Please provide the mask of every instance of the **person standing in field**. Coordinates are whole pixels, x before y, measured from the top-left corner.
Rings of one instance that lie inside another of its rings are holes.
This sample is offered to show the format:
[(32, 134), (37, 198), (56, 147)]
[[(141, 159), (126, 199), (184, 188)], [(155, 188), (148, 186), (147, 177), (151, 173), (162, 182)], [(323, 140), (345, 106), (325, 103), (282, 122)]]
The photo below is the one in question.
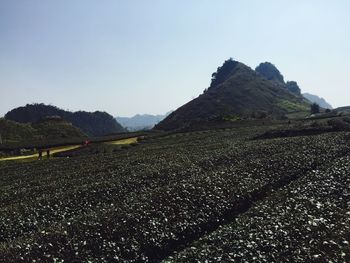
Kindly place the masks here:
[(50, 157), (50, 149), (47, 149), (46, 153), (47, 155), (47, 159), (51, 158)]
[(41, 160), (42, 158), (42, 149), (38, 149), (38, 160)]

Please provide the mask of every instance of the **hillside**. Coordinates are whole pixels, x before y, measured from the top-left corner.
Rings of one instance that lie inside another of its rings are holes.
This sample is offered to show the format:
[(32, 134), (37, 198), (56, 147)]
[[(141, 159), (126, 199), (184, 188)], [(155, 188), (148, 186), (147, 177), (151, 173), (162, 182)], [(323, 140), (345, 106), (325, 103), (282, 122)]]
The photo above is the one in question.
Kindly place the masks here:
[(333, 109), (333, 108), (324, 98), (320, 98), (319, 96), (307, 93), (303, 93), (302, 95), (311, 102), (314, 103), (318, 104), (321, 107), (327, 109)]
[(19, 123), (9, 120), (2, 118), (0, 120), (0, 131), (1, 139), (0, 143), (8, 144), (35, 141), (44, 140), (58, 140), (63, 139), (82, 138), (87, 136), (77, 128), (60, 118), (55, 118), (45, 118), (37, 122), (33, 123)]
[(301, 111), (305, 111), (309, 110), (309, 103), (300, 95), (294, 94), (287, 89), (283, 83), (269, 80), (242, 63), (230, 59), (225, 62), (222, 67), (218, 68), (217, 72), (212, 75), (212, 82), (209, 88), (201, 95), (195, 99), (184, 105), (172, 113), (164, 120), (154, 127), (157, 129), (164, 130), (177, 129), (191, 125), (197, 122), (209, 121), (216, 119), (257, 118), (263, 118), (267, 117), (276, 118), (283, 118), (286, 114)]
[(66, 111), (54, 106), (42, 104), (27, 104), (26, 106), (17, 108), (10, 111), (5, 115), (6, 119), (14, 121), (21, 123), (34, 123), (46, 117), (54, 116), (58, 116), (68, 121), (88, 135), (91, 136), (100, 136), (115, 133), (124, 132), (124, 129), (112, 116), (105, 112), (98, 111), (92, 112), (88, 112), (82, 111), (74, 112)]
[(340, 107), (334, 110), (336, 111), (345, 115), (346, 115), (350, 114), (350, 106), (343, 106), (345, 107)]
[(35, 123), (32, 123), (32, 127), (38, 131), (38, 136), (47, 139), (70, 138), (77, 138), (86, 137), (86, 135), (80, 130), (74, 126), (70, 123), (59, 117), (47, 117)]
[(1, 138), (0, 143), (15, 142), (21, 141), (25, 138), (29, 139), (30, 140), (34, 138), (35, 138), (37, 131), (30, 125), (32, 124), (25, 124), (19, 123), (1, 118), (0, 121), (0, 136)]
[(289, 81), (285, 82), (283, 76), (280, 72), (276, 67), (276, 66), (269, 62), (264, 62), (259, 65), (255, 70), (257, 72), (262, 76), (268, 80), (276, 82), (280, 84), (286, 88), (286, 89), (295, 94), (299, 96), (301, 95), (302, 96), (306, 99), (312, 103), (316, 103), (317, 104), (321, 107), (325, 109), (333, 109), (333, 108), (325, 99), (313, 94), (305, 93), (301, 94), (301, 90), (296, 81)]

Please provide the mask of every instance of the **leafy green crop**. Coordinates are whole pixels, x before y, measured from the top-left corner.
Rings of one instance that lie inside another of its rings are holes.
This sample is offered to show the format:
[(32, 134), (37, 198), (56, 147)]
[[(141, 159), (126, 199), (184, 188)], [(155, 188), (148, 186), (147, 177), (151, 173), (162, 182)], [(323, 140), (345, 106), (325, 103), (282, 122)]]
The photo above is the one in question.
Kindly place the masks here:
[[(279, 229), (274, 228), (274, 220), (281, 220), (282, 231), (286, 225), (292, 230), (307, 228), (309, 224), (299, 213), (300, 221), (287, 214), (278, 216), (279, 211), (285, 211), (286, 198), (303, 193), (307, 196), (319, 195), (325, 205), (327, 200), (337, 205), (329, 206), (322, 214), (326, 222), (335, 226), (321, 234), (339, 244), (333, 235), (338, 227), (344, 235), (344, 242), (350, 235), (342, 223), (346, 223), (345, 214), (348, 210), (348, 184), (339, 186), (345, 179), (344, 169), (332, 171), (333, 162), (347, 164), (350, 147), (346, 134), (340, 132), (312, 136), (258, 140), (249, 140), (253, 136), (267, 129), (263, 125), (226, 129), (190, 132), (150, 137), (137, 146), (107, 153), (22, 163), (0, 163), (0, 262), (28, 262), (34, 259), (38, 262), (155, 262), (163, 260), (188, 262), (192, 260), (205, 260), (215, 261), (232, 251), (228, 248), (234, 243), (235, 252), (248, 261), (254, 256), (254, 244), (248, 242), (250, 236), (263, 237), (266, 229), (277, 245), (270, 250), (270, 258), (280, 258), (282, 254), (291, 263), (300, 247), (293, 246)], [(310, 239), (305, 238), (302, 244), (307, 248), (298, 259), (304, 262), (313, 257), (314, 249)], [(340, 200), (332, 201), (328, 192), (316, 191), (315, 187), (321, 187), (325, 179), (335, 192), (338, 186), (340, 190), (332, 195)], [(348, 253), (344, 250), (324, 250), (321, 255), (332, 258), (333, 253)], [(296, 200), (293, 205), (308, 206), (307, 202)], [(238, 234), (243, 241), (240, 246), (235, 241)], [(226, 224), (228, 228), (220, 232), (217, 228)], [(212, 239), (207, 239), (207, 233), (212, 233)], [(311, 187), (316, 179), (317, 185)]]

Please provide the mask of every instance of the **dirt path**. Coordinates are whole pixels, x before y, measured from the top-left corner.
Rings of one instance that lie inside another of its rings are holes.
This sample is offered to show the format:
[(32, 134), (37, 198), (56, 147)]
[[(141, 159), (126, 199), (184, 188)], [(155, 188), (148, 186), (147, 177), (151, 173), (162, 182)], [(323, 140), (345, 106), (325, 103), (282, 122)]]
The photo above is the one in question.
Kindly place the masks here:
[[(82, 147), (82, 145), (78, 144), (77, 145), (63, 146), (56, 147), (52, 148), (50, 148), (50, 154), (53, 154), (67, 151), (76, 149)], [(38, 157), (38, 153), (34, 153), (36, 154), (26, 155), (14, 156), (10, 157), (0, 158), (0, 161), (22, 160), (33, 159), (37, 159)], [(123, 139), (105, 142), (106, 144), (121, 145), (126, 145), (130, 144), (135, 143), (138, 141), (138, 137), (133, 137), (131, 138)], [(46, 151), (43, 151), (42, 156), (43, 158), (46, 157)]]
[(137, 143), (138, 139), (138, 137), (133, 137), (131, 138), (130, 138), (118, 140), (106, 142), (107, 144), (120, 145), (125, 145), (135, 143)]
[[(72, 145), (68, 146), (65, 146), (50, 148), (50, 154), (53, 154), (70, 150), (76, 149), (82, 146), (80, 145)], [(34, 153), (36, 154), (27, 155), (13, 156), (11, 157), (1, 158), (0, 161), (4, 161), (17, 160), (29, 159), (38, 158), (38, 153)], [(46, 151), (43, 151), (42, 157), (46, 157)]]

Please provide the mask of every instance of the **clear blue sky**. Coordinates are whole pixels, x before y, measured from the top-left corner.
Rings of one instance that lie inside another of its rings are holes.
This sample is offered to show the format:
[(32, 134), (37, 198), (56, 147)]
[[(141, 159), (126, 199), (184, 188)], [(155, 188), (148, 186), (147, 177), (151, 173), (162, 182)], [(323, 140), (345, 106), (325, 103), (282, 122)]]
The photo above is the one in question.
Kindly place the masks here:
[(228, 58), (232, 57), (254, 68), (259, 62), (269, 61), (275, 64), (287, 80), (296, 80), (304, 92), (309, 92), (324, 97), (334, 106), (350, 105), (350, 0), (315, 0), (146, 0), (0, 0), (0, 116), (12, 108), (34, 102), (50, 103), (69, 110), (105, 110), (115, 116), (129, 116), (139, 113), (163, 113), (175, 109), (198, 95), (209, 86), (211, 73)]

